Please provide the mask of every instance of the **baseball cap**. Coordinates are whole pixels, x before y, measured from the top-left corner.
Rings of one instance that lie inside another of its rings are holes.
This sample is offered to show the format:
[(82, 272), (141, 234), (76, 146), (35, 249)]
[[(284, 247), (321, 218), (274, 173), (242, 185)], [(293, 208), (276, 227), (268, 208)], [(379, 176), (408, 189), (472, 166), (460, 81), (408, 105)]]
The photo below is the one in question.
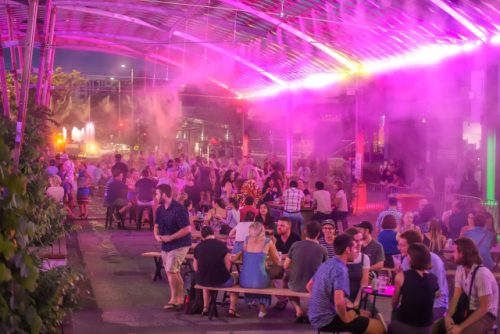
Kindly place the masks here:
[(65, 159), (69, 160), (68, 154), (64, 153), (60, 156), (60, 159)]
[(356, 227), (367, 229), (370, 231), (370, 235), (371, 234), (373, 230), (373, 226), (370, 222), (366, 221), (362, 221), (362, 222), (356, 225), (353, 226)]
[(334, 220), (328, 219), (322, 221), (322, 226), (329, 224), (330, 225), (335, 228), (335, 225), (333, 221)]

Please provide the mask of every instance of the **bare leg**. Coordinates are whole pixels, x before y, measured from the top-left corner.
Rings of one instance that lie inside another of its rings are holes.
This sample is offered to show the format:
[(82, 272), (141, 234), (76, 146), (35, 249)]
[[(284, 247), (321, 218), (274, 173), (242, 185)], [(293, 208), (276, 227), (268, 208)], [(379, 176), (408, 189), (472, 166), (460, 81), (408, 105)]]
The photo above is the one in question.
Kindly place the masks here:
[[(384, 326), (379, 320), (373, 319), (369, 319), (369, 324), (367, 329), (365, 333), (370, 334), (383, 334), (387, 332), (385, 327)], [(360, 310), (360, 316), (366, 317), (370, 318), (370, 314), (369, 312), (364, 310)]]
[(87, 218), (88, 216), (88, 203), (84, 203), (83, 205), (84, 211), (85, 216), (83, 217)]
[(210, 300), (210, 291), (207, 289), (203, 289), (203, 297), (204, 305), (204, 309), (208, 309), (208, 307)]
[(70, 217), (75, 218), (74, 214), (72, 210), (73, 205), (72, 203), (74, 202), (70, 201), (72, 202), (68, 202), (66, 205), (67, 210), (69, 211)]
[(298, 317), (303, 315), (303, 313), (300, 304), (300, 298), (296, 297), (289, 297), (289, 299), (291, 303), (295, 308), (296, 312), (296, 316)]
[(236, 312), (236, 302), (237, 304), (239, 294), (237, 293), (231, 293), (230, 296), (230, 307), (229, 314), (233, 315), (238, 318), (242, 317)]
[(387, 333), (387, 326), (384, 319), (381, 314), (382, 313), (379, 313), (375, 315), (374, 318), (375, 319), (381, 322), (384, 327), (384, 328)]
[(79, 203), (78, 203), (80, 211), (80, 215), (84, 215), (84, 213), (83, 204)]
[(202, 191), (200, 193), (200, 205), (203, 205), (203, 202), (206, 192)]
[(207, 196), (207, 200), (209, 204), (213, 203), (211, 201), (211, 192), (207, 191), (209, 192), (206, 192)]
[[(171, 298), (169, 302), (169, 304), (178, 305), (182, 304), (182, 291), (183, 283), (179, 273), (175, 273), (167, 272), (167, 276), (168, 278), (171, 291)], [(179, 282), (180, 279), (180, 284)]]

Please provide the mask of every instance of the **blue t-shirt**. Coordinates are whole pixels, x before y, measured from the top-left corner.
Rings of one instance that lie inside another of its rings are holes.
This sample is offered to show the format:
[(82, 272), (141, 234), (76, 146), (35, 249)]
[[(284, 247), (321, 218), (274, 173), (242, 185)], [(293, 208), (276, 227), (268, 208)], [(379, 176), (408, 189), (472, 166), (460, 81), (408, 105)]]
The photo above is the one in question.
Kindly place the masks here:
[[(443, 262), (439, 256), (434, 253), (430, 252), (432, 269), (427, 270), (436, 276), (438, 281), (440, 297), (434, 299), (434, 308), (448, 308), (448, 300), (449, 292), (448, 283), (446, 277), (446, 271), (445, 266)], [(402, 260), (402, 266), (405, 271), (410, 269), (407, 256)]]
[(138, 200), (144, 202), (149, 202), (153, 201), (153, 197), (152, 190), (156, 187), (158, 182), (154, 180), (152, 180), (148, 178), (142, 178), (135, 183), (135, 188), (138, 189)]
[(116, 199), (121, 197), (122, 188), (123, 189), (128, 189), (128, 187), (122, 182), (113, 178), (111, 178), (106, 185), (105, 190), (105, 203), (112, 204), (114, 203)]
[[(190, 226), (189, 215), (187, 210), (183, 205), (173, 199), (171, 203), (167, 209), (165, 209), (164, 205), (160, 205), (156, 211), (155, 224), (159, 226), (159, 235), (173, 235), (183, 228)], [(192, 246), (191, 232), (186, 235), (168, 242), (163, 242), (161, 249), (165, 252), (169, 252), (180, 248)]]
[(494, 236), (491, 232), (482, 227), (476, 227), (472, 229), (465, 232), (465, 237), (470, 237), (478, 247), (478, 251), (481, 256), (483, 260), (483, 265), (491, 270), (494, 266), (494, 262), (490, 252)]
[(334, 291), (339, 290), (345, 291), (346, 298), (350, 293), (348, 271), (347, 267), (336, 255), (334, 257), (328, 260), (321, 265), (312, 279), (313, 283), (309, 308), (309, 318), (311, 323), (317, 330), (331, 323), (337, 312), (335, 308), (334, 297)]
[(378, 238), (379, 243), (381, 243), (386, 254), (399, 254), (400, 252), (397, 247), (398, 246), (398, 242), (396, 238), (397, 234), (398, 233), (394, 230), (383, 230), (383, 231), (379, 233)]

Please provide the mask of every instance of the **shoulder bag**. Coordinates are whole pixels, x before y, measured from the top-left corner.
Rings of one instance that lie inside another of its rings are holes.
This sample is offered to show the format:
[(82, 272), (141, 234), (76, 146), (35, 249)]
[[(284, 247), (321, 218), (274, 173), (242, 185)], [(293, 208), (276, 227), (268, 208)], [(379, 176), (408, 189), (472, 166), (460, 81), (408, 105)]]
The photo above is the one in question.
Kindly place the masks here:
[(465, 321), (474, 311), (470, 309), (470, 298), (472, 291), (476, 274), (478, 269), (483, 266), (478, 265), (474, 270), (472, 275), (469, 292), (468, 296), (464, 290), (461, 294), (457, 304), (455, 312), (452, 318), (455, 324), (459, 325)]

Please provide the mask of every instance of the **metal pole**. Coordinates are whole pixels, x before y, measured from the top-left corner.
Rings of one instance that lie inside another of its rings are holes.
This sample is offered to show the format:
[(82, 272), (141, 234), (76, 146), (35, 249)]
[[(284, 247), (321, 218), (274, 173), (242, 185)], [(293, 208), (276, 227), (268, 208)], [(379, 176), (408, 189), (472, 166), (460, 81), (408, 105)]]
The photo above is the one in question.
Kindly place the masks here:
[(132, 135), (134, 140), (135, 140), (134, 136), (135, 130), (134, 111), (134, 73), (132, 68), (131, 71), (131, 104), (132, 124)]
[[(16, 103), (16, 107), (18, 104), (18, 102), (20, 98), (19, 93), (19, 84), (17, 70), (17, 63), (16, 56), (15, 47), (11, 47), (10, 50), (11, 56), (12, 72), (14, 84), (14, 88)], [(7, 12), (8, 27), (9, 37), (10, 40), (14, 40), (13, 31), (12, 16), (10, 7), (7, 4), (6, 8)]]
[(34, 41), (35, 34), (37, 13), (39, 0), (31, 0), (30, 2), (28, 14), (28, 21), (26, 35), (26, 41), (24, 55), (24, 64), (22, 77), (17, 121), (14, 154), (14, 162), (19, 163), (22, 140), (24, 133), (26, 113), (30, 79), (32, 61)]
[(119, 109), (118, 107), (119, 117), (119, 138), (121, 138), (121, 105), (121, 81), (118, 81), (118, 90), (119, 96), (118, 103)]
[[(45, 11), (45, 18), (43, 30), (43, 36), (40, 53), (38, 73), (37, 83), (36, 86), (35, 103), (37, 107), (40, 107), (42, 92), (43, 87), (42, 87), (44, 76), (44, 72), (47, 51), (46, 48), (47, 43), (49, 42), (49, 29), (54, 27), (51, 24), (51, 18), (52, 0), (46, 0)], [(50, 33), (54, 32), (52, 31)]]
[(286, 93), (288, 94), (287, 98), (286, 121), (286, 164), (287, 170), (291, 175), (293, 171), (293, 141), (292, 126), (291, 121), (293, 110), (293, 99), (292, 101), (293, 96), (291, 90)]
[[(51, 45), (51, 49), (49, 54), (48, 65), (46, 68), (46, 79), (45, 81), (43, 95), (43, 99), (42, 104), (48, 106), (46, 107), (50, 107), (50, 89), (53, 73), (53, 68), (56, 48), (55, 47), (56, 40), (56, 36), (51, 37), (53, 38)], [(55, 21), (55, 8), (56, 10), (55, 6), (53, 11), (54, 17), (54, 23)]]
[(4, 116), (6, 116), (9, 120), (10, 118), (10, 114), (9, 97), (7, 85), (6, 71), (5, 67), (4, 54), (3, 49), (0, 45), (0, 78), (2, 94)]

